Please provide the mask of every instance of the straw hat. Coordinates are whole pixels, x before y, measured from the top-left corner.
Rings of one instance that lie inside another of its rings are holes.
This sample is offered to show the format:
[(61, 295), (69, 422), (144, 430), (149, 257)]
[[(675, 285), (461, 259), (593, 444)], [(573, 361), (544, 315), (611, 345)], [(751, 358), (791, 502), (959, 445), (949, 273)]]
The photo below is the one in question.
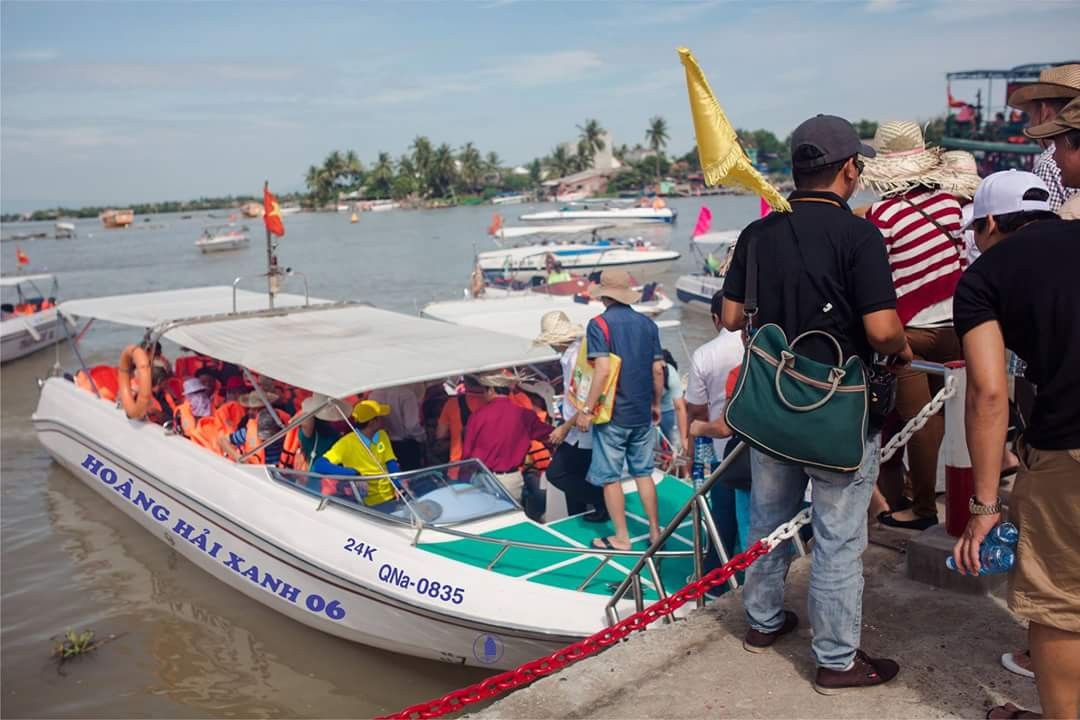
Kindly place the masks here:
[(589, 295), (598, 298), (606, 297), (621, 303), (629, 305), (640, 301), (641, 294), (633, 289), (631, 283), (631, 278), (628, 272), (624, 270), (608, 269), (601, 273), (599, 284), (590, 285)]
[(383, 417), (389, 415), (391, 411), (390, 406), (368, 399), (356, 403), (352, 409), (351, 416), (355, 421), (362, 424), (369, 422), (377, 417)]
[(879, 125), (874, 138), (877, 153), (875, 157), (864, 159), (865, 167), (860, 179), (863, 185), (884, 195), (891, 195), (904, 192), (920, 185), (937, 185), (936, 174), (941, 165), (941, 148), (927, 148), (919, 125), (910, 121), (889, 121)]
[(242, 406), (246, 408), (260, 408), (264, 407), (262, 400), (256, 392), (253, 391), (237, 397), (237, 402)]
[(531, 379), (514, 368), (512, 371), (508, 370), (487, 374), (479, 377), (478, 381), (481, 386), (493, 388), (509, 388)]
[(313, 414), (316, 419), (331, 422), (340, 421), (350, 415), (350, 409), (347, 403), (340, 400), (333, 400), (328, 403), (328, 396), (316, 393), (302, 400), (300, 410), (301, 414), (309, 414), (316, 408), (321, 408)]
[(584, 330), (581, 325), (573, 323), (565, 312), (556, 310), (545, 313), (541, 319), (541, 333), (533, 341), (533, 345), (561, 345), (571, 343), (584, 335)]
[(1047, 122), (1030, 127), (1024, 131), (1028, 137), (1039, 139), (1054, 137), (1080, 128), (1080, 95), (1067, 104), (1056, 116)]
[(970, 152), (959, 150), (944, 152), (941, 157), (941, 166), (937, 174), (937, 184), (945, 191), (957, 197), (968, 199), (973, 198), (981, 179), (979, 175), (976, 159)]
[(1008, 97), (1007, 105), (1028, 111), (1027, 105), (1037, 100), (1058, 99), (1070, 99), (1080, 96), (1080, 65), (1075, 63), (1048, 68), (1041, 71), (1037, 82), (1024, 85), (1017, 89)]

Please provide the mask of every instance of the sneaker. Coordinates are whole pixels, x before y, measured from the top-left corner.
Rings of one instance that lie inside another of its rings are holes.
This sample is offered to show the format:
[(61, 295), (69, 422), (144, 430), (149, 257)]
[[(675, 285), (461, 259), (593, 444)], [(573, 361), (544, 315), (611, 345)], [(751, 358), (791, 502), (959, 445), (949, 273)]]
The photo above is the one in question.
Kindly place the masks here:
[(816, 691), (824, 695), (834, 695), (845, 691), (884, 684), (895, 678), (899, 671), (899, 665), (893, 660), (871, 658), (861, 650), (857, 650), (851, 668), (844, 671), (818, 667), (814, 685)]
[(799, 621), (798, 617), (794, 612), (785, 610), (784, 613), (785, 617), (783, 625), (777, 630), (772, 632), (764, 632), (752, 628), (747, 631), (743, 644), (744, 649), (753, 653), (764, 653), (781, 637), (792, 632), (798, 627)]

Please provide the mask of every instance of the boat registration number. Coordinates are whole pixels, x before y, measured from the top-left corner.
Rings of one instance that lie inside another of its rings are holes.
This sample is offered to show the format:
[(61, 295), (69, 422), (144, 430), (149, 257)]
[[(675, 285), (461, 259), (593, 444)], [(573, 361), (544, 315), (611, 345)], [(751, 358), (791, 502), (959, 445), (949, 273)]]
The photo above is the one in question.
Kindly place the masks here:
[(389, 563), (383, 563), (378, 569), (378, 577), (380, 581), (398, 587), (415, 591), (417, 594), (441, 601), (459, 605), (464, 602), (464, 589), (424, 577), (411, 577), (403, 570)]

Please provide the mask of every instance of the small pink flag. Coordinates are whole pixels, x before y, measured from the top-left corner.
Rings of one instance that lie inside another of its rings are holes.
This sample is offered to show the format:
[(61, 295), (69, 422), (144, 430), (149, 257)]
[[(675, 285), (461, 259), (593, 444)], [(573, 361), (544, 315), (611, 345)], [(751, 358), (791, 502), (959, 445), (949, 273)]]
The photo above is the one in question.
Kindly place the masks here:
[(760, 217), (764, 217), (772, 211), (771, 207), (764, 197), (760, 197)]
[(708, 232), (710, 228), (712, 216), (711, 212), (707, 206), (701, 206), (692, 237), (696, 237)]

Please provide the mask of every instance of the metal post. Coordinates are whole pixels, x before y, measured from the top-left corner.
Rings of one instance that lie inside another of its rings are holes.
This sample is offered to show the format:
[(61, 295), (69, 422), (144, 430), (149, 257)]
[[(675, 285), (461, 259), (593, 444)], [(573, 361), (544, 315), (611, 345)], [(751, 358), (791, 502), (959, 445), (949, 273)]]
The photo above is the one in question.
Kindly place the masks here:
[[(696, 501), (701, 505), (702, 518), (711, 543), (716, 550), (721, 565), (726, 564), (729, 560), (728, 554), (721, 541), (717, 527), (708, 506), (704, 496), (699, 496)], [(738, 582), (733, 573), (727, 582), (730, 589), (734, 590), (738, 588)]]
[[(702, 513), (699, 505), (697, 501), (700, 498), (695, 498), (693, 504), (692, 515), (692, 532), (694, 552), (693, 557), (693, 578), (695, 582), (701, 579), (703, 567), (703, 550), (701, 532)], [(699, 609), (705, 607), (705, 597), (702, 595), (696, 599), (696, 605)], [(652, 559), (649, 559), (651, 570)]]
[[(85, 362), (78, 348), (77, 343), (72, 340), (66, 321), (61, 321), (61, 324), (64, 330), (65, 338), (69, 344), (83, 371), (87, 377), (96, 395), (101, 399), (101, 394), (97, 386), (91, 373), (87, 367)], [(63, 320), (63, 316), (58, 310), (57, 314)]]
[(273, 407), (268, 398), (247, 368), (241, 368), (243, 373), (264, 405), (265, 409), (269, 412), (280, 429), (284, 429), (286, 425), (282, 421)]

